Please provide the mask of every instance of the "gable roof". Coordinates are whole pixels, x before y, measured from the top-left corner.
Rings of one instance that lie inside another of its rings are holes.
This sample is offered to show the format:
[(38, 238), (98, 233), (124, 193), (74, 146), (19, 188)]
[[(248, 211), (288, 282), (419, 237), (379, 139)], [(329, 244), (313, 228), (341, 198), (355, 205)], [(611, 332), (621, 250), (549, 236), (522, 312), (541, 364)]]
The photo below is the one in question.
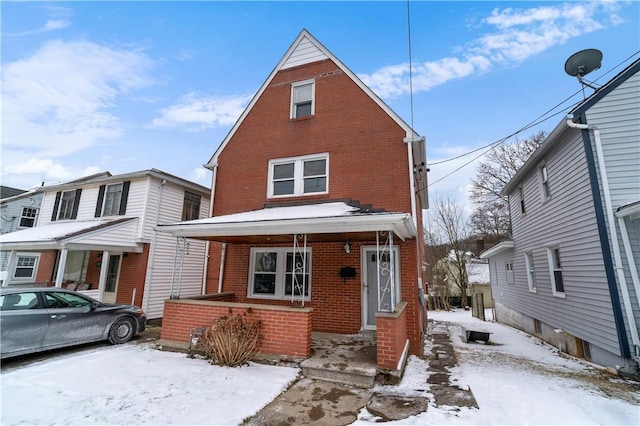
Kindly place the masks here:
[(414, 141), (412, 144), (415, 161), (419, 165), (418, 159), (426, 160), (424, 141), (409, 125), (386, 104), (348, 68), (335, 56), (304, 28), (272, 71), (250, 102), (222, 142), (209, 161), (204, 167), (213, 170), (221, 153), (232, 138), (253, 107), (279, 71), (290, 68), (328, 59), (333, 62), (348, 76), (406, 132), (407, 142)]
[(3, 199), (15, 196), (23, 193), (27, 191), (24, 190), (10, 187), (6, 186), (0, 186), (0, 199)]

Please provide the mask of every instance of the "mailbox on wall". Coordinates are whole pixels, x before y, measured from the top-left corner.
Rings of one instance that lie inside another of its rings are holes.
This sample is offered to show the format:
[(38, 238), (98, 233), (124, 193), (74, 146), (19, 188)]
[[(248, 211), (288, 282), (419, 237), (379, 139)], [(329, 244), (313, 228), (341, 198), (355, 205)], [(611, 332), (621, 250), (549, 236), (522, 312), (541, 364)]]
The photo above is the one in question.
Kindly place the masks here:
[(343, 279), (354, 278), (355, 278), (356, 274), (356, 272), (355, 268), (351, 267), (342, 267), (340, 271), (340, 275)]

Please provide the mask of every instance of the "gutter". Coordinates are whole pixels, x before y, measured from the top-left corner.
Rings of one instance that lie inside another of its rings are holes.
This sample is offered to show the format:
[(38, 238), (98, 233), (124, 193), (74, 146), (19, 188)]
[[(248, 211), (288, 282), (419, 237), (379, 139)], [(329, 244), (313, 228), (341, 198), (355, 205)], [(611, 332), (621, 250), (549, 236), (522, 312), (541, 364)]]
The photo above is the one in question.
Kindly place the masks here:
[[(630, 299), (630, 294), (624, 271), (611, 197), (599, 130), (595, 125), (574, 123), (570, 118), (566, 120), (567, 127), (579, 129), (588, 134), (583, 138), (586, 152), (587, 142), (590, 146), (590, 139), (589, 130), (593, 131), (595, 143), (598, 165), (602, 182), (602, 191), (604, 195), (604, 209), (596, 209), (596, 217), (599, 222), (605, 218), (598, 217), (598, 210), (604, 210), (609, 227), (609, 233), (612, 243), (614, 263), (613, 267), (617, 275), (622, 291), (622, 297), (634, 347), (633, 359), (640, 362), (640, 340), (637, 329), (638, 325), (635, 319)], [(631, 358), (630, 353), (618, 297), (615, 277), (609, 280), (609, 287), (622, 355), (626, 358)], [(608, 243), (606, 228), (606, 223), (602, 223), (603, 227), (599, 225), (601, 242), (605, 259), (611, 259), (609, 249), (605, 250), (604, 242)], [(594, 162), (593, 158), (588, 155), (587, 162)], [(592, 189), (595, 195), (597, 189), (592, 182)], [(610, 261), (605, 262), (606, 267)], [(609, 277), (609, 269), (606, 273)], [(589, 153), (593, 155), (590, 148)]]

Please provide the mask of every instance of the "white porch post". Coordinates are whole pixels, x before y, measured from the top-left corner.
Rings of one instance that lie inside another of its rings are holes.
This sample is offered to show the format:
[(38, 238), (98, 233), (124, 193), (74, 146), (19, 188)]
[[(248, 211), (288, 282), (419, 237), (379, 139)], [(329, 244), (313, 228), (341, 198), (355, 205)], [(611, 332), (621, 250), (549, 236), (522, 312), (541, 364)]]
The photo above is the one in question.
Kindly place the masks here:
[(61, 288), (65, 270), (68, 252), (68, 248), (62, 248), (60, 252), (60, 257), (58, 263), (58, 267), (56, 276), (55, 287), (57, 288)]
[(6, 276), (3, 282), (4, 287), (8, 286), (12, 279), (15, 274), (15, 270), (16, 264), (17, 254), (16, 250), (11, 250), (9, 257), (7, 261), (7, 267)]
[(106, 286), (106, 282), (108, 270), (108, 266), (110, 253), (109, 251), (103, 251), (102, 256), (101, 266), (98, 286), (99, 292), (99, 300), (103, 300), (103, 294)]

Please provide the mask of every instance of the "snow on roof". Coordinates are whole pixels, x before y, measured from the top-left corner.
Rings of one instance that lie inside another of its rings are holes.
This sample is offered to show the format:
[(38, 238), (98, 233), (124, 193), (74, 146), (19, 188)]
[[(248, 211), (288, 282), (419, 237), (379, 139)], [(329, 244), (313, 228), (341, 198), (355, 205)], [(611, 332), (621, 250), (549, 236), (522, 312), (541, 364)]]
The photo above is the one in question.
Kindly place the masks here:
[(332, 202), (334, 203), (315, 204), (281, 207), (274, 207), (239, 213), (212, 217), (185, 222), (180, 222), (177, 224), (205, 224), (228, 223), (237, 223), (294, 219), (306, 219), (348, 216), (356, 212), (362, 211), (359, 207), (355, 207), (343, 202)]
[(489, 264), (485, 262), (472, 261), (466, 264), (468, 280), (470, 284), (476, 283), (481, 284), (490, 284), (490, 279)]
[[(112, 219), (110, 220), (97, 220), (75, 221), (52, 223), (9, 233), (0, 235), (0, 244), (17, 243), (54, 241), (71, 237), (77, 234), (100, 228), (119, 222), (123, 221), (123, 219)], [(129, 220), (130, 218), (124, 219)]]

